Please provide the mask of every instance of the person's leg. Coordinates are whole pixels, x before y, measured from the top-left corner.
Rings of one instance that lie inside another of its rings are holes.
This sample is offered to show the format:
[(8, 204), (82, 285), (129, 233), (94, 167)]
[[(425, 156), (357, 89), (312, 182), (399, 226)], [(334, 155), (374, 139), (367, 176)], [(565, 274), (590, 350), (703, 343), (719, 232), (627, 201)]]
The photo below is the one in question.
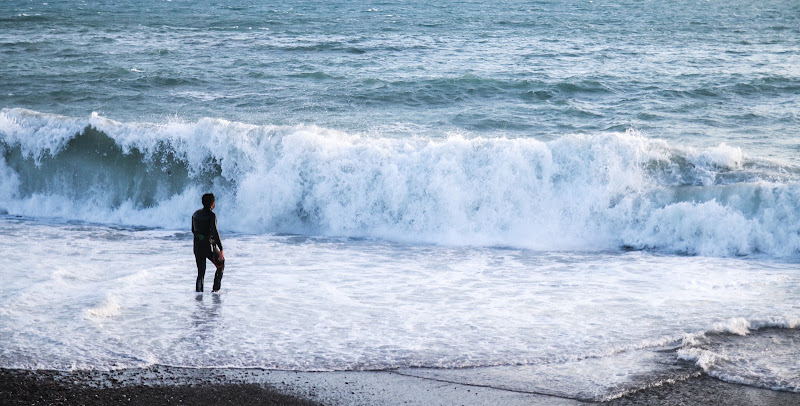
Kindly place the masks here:
[(198, 273), (196, 284), (196, 292), (203, 292), (204, 276), (206, 268), (206, 255), (199, 255), (195, 254)]
[(223, 275), (225, 264), (224, 259), (220, 261), (218, 254), (212, 256), (212, 258), (210, 258), (217, 268), (216, 269), (212, 291), (212, 292), (216, 292), (220, 290), (221, 286), (221, 280)]

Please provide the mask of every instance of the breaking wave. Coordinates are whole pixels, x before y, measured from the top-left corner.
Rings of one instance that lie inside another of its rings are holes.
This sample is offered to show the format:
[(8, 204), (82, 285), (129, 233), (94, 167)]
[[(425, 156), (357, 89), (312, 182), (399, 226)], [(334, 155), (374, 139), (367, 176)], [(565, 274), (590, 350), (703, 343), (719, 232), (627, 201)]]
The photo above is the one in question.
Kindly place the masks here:
[(526, 138), (471, 138), (455, 135), (438, 139), (417, 137), (391, 138), (349, 134), (314, 126), (259, 126), (206, 118), (194, 123), (121, 123), (98, 116), (75, 118), (18, 109), (0, 110), (0, 208), (9, 214), (171, 228), (187, 228), (189, 215), (198, 207), (201, 193), (215, 192), (222, 230), (250, 233), (296, 233), (379, 238), (401, 241), (475, 245), (502, 245), (540, 249), (650, 249), (674, 253), (722, 256), (761, 254), (777, 257), (796, 256), (800, 250), (800, 171), (796, 168), (744, 156), (739, 148), (723, 145), (705, 149), (678, 146), (628, 133), (566, 136), (547, 142)]

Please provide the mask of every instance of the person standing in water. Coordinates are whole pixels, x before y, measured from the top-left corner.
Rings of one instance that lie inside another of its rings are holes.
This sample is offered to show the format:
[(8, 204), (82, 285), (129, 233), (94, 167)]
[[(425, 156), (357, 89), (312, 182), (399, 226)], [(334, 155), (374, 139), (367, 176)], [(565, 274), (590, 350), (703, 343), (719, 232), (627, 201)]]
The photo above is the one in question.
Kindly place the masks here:
[(196, 282), (196, 292), (203, 292), (204, 277), (206, 268), (206, 259), (210, 260), (216, 267), (213, 287), (211, 292), (216, 292), (220, 289), (225, 263), (223, 248), (217, 228), (216, 214), (212, 211), (215, 207), (215, 198), (213, 194), (209, 193), (202, 196), (202, 200), (203, 208), (195, 212), (192, 217), (192, 232), (194, 236), (194, 253), (196, 260), (198, 274)]

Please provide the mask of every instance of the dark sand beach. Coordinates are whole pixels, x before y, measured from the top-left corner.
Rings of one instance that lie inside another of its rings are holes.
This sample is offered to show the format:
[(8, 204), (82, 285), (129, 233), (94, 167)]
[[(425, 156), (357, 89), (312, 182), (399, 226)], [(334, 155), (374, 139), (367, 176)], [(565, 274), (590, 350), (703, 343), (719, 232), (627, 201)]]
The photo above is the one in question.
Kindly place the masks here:
[(609, 402), (594, 402), (440, 382), (433, 383), (428, 379), (410, 378), (389, 372), (324, 373), (297, 373), (284, 371), (174, 368), (160, 366), (144, 369), (132, 369), (112, 372), (84, 371), (65, 372), (0, 369), (0, 398), (5, 405), (97, 405), (118, 404), (141, 405), (299, 405), (307, 406), (328, 404), (353, 405), (437, 404), (484, 405), (539, 405), (606, 404), (616, 406), (641, 405), (700, 405), (709, 404), (785, 406), (800, 404), (800, 393), (774, 391), (728, 383), (704, 375), (671, 384), (649, 388)]
[(161, 385), (134, 384), (130, 385), (116, 385), (114, 381), (103, 382), (111, 386), (97, 387), (88, 382), (84, 381), (86, 377), (77, 372), (70, 374), (52, 371), (8, 370), (0, 369), (0, 403), (8, 405), (108, 405), (112, 404), (145, 405), (178, 405), (182, 404), (201, 405), (265, 405), (314, 406), (314, 402), (286, 395), (257, 384), (239, 384), (220, 382), (213, 383), (199, 380), (195, 384)]

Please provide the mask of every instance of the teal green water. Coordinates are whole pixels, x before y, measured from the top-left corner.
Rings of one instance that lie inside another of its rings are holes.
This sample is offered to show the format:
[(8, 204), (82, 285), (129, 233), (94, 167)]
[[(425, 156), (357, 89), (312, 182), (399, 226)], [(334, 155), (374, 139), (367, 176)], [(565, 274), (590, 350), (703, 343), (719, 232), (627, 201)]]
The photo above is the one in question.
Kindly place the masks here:
[(647, 135), (705, 147), (726, 142), (759, 156), (794, 160), (800, 148), (797, 136), (800, 131), (800, 54), (800, 5), (793, 1), (517, 1), (399, 2), (329, 1), (265, 2), (167, 1), (35, 2), (12, 0), (0, 4), (0, 106), (82, 117), (94, 111), (112, 119), (129, 122), (195, 121), (203, 116), (257, 124), (312, 124), (339, 130), (405, 137), (415, 135), (439, 137), (455, 131), (469, 134), (550, 139), (577, 132), (591, 134), (635, 128)]

